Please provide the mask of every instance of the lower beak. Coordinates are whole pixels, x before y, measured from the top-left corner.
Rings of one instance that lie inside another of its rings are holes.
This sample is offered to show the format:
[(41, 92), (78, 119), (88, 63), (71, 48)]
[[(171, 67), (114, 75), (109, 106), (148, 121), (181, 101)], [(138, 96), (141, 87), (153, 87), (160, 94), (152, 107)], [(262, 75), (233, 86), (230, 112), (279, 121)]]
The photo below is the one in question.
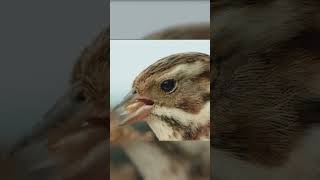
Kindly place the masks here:
[(10, 150), (10, 154), (13, 155), (20, 150), (29, 145), (42, 140), (45, 136), (48, 130), (60, 123), (63, 123), (66, 119), (70, 119), (75, 114), (81, 110), (83, 108), (74, 104), (71, 97), (71, 91), (68, 91), (65, 95), (61, 97), (58, 101), (45, 115), (43, 119), (36, 124), (35, 125), (29, 133), (25, 134), (23, 138), (18, 141)]
[(113, 109), (112, 114), (114, 118), (118, 120), (120, 125), (123, 125), (132, 124), (136, 122), (145, 120), (149, 115), (153, 107), (154, 102), (148, 98), (141, 96), (133, 91), (131, 91), (124, 99), (122, 102)]

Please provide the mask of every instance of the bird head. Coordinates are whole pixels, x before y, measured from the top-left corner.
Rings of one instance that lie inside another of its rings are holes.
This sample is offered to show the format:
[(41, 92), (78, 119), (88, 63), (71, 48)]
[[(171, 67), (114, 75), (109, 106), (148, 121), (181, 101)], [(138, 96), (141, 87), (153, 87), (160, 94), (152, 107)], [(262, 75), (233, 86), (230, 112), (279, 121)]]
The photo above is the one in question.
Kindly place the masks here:
[[(109, 115), (109, 75), (109, 63), (108, 59), (109, 51), (108, 37), (107, 31), (103, 31), (95, 41), (92, 45), (85, 49), (79, 59), (75, 65), (73, 69), (71, 80), (71, 85), (69, 97), (71, 99), (73, 106), (79, 108), (79, 113), (84, 109), (83, 113), (89, 113), (86, 115), (81, 115), (82, 118), (86, 119), (85, 123), (94, 124), (101, 124), (106, 128), (106, 121)], [(50, 116), (50, 112), (46, 115)]]
[[(64, 179), (68, 179), (72, 177), (86, 177), (90, 173), (98, 171), (98, 173), (103, 172), (103, 176), (107, 177), (105, 169), (107, 160), (108, 148), (107, 143), (109, 111), (109, 60), (108, 62), (109, 51), (108, 30), (104, 30), (81, 54), (74, 67), (71, 76), (70, 86), (68, 90), (44, 116), (42, 120), (35, 125), (30, 133), (25, 135), (13, 148), (12, 153), (15, 153), (25, 147), (47, 137), (48, 141), (49, 152), (53, 153), (61, 157), (62, 161), (60, 165)], [(102, 167), (103, 171), (98, 170)]]
[(210, 82), (209, 78), (210, 70), (210, 60), (209, 55), (198, 53), (182, 53), (169, 56), (159, 60), (140, 73), (133, 82), (132, 90), (122, 102), (114, 108), (121, 125), (132, 123), (143, 120), (147, 120), (147, 122), (158, 138), (160, 140), (197, 139), (205, 139), (209, 137), (210, 117)]

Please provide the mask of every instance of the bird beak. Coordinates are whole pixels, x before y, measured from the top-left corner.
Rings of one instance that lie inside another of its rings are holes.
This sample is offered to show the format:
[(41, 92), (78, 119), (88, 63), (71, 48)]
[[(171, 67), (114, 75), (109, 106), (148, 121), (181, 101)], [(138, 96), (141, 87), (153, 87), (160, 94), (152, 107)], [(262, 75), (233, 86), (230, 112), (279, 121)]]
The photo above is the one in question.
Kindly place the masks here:
[(148, 98), (146, 97), (141, 96), (133, 91), (131, 91), (124, 99), (121, 103), (114, 108), (112, 112), (112, 115), (116, 117), (113, 117), (118, 120), (120, 125), (123, 125), (132, 124), (136, 122), (145, 120), (149, 115), (153, 107), (154, 102)]
[(70, 90), (56, 102), (56, 104), (45, 114), (43, 119), (37, 123), (35, 125), (31, 130), (30, 132), (26, 134), (11, 148), (10, 153), (12, 155), (19, 151), (27, 146), (40, 141), (44, 138), (49, 129), (56, 127), (58, 123), (59, 124), (71, 119), (76, 120), (83, 120), (85, 117), (86, 119), (85, 114), (79, 112), (83, 112), (86, 108), (83, 104), (79, 104), (75, 103), (72, 97), (72, 91)]

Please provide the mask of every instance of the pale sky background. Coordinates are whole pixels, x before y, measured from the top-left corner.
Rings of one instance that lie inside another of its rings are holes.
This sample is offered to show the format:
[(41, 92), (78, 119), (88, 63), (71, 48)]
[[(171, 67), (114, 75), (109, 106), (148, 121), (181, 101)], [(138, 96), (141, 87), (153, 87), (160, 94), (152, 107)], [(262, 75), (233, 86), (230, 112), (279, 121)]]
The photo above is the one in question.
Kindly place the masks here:
[(140, 39), (146, 35), (170, 26), (187, 24), (192, 23), (210, 23), (210, 0), (178, 1), (111, 1), (110, 8), (111, 6), (110, 17), (111, 15), (110, 23), (111, 27), (110, 34), (111, 39)]
[(111, 97), (110, 100), (111, 106), (113, 106), (120, 102), (121, 99), (130, 91), (132, 83), (136, 76), (144, 69), (156, 61), (167, 56), (177, 53), (188, 52), (200, 52), (210, 54), (210, 40), (111, 40), (110, 44), (111, 46), (110, 58), (111, 62), (110, 79), (110, 93)]

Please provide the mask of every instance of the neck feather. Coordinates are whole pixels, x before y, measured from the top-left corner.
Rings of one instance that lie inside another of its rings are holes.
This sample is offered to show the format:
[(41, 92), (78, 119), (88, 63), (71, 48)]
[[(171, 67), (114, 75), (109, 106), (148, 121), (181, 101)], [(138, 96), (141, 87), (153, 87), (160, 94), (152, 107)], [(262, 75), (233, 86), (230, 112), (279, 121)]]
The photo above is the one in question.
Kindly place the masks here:
[(155, 108), (151, 116), (147, 122), (159, 140), (168, 140), (172, 141), (177, 140), (209, 140), (210, 134), (210, 100), (203, 107), (199, 113), (195, 114), (189, 113), (179, 109), (175, 109), (163, 107), (155, 107)]
[[(125, 145), (124, 149), (138, 169), (142, 176), (146, 180), (158, 180), (167, 179), (184, 180), (188, 179), (187, 172), (187, 167), (185, 161), (184, 163), (173, 159), (172, 154), (171, 155), (167, 153), (163, 150), (156, 144), (152, 142), (132, 142)], [(155, 156), (157, 159), (155, 164)], [(174, 167), (175, 171), (171, 171)], [(165, 173), (165, 179), (163, 176)]]

